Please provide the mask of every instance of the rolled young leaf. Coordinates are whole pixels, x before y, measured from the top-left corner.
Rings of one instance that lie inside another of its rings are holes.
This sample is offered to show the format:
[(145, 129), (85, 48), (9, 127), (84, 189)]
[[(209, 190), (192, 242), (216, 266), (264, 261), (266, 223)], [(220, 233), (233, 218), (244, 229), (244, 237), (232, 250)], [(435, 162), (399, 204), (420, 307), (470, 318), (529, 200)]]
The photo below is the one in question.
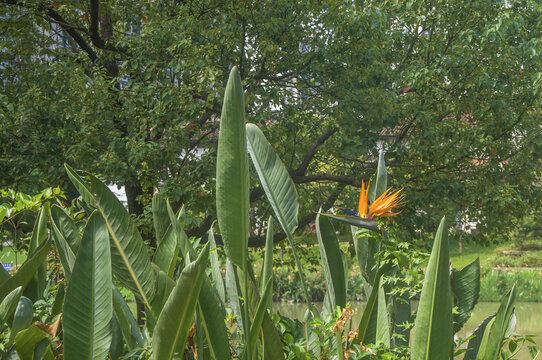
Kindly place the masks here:
[(500, 359), (500, 354), (502, 350), (502, 345), (507, 334), (514, 311), (514, 307), (516, 292), (516, 284), (514, 284), (512, 288), (504, 295), (496, 315), (494, 319), (488, 325), (485, 330), (479, 349), (477, 360), (496, 360)]
[(101, 360), (106, 359), (111, 344), (111, 323), (113, 311), (112, 302), (112, 275), (109, 236), (107, 226), (101, 214), (96, 211), (90, 216), (84, 231), (81, 244), (76, 259), (66, 293), (63, 316), (64, 346), (64, 356), (65, 360), (78, 359)]
[(443, 216), (436, 234), (423, 285), (414, 326), (413, 340), (411, 351), (411, 358), (417, 360), (432, 360), (449, 359), (452, 349), (453, 339), (452, 316), (452, 299), (450, 283), (449, 246), (448, 242), (446, 221)]
[(226, 87), (220, 124), (217, 155), (216, 190), (216, 201), (218, 222), (223, 239), (224, 249), (228, 258), (241, 269), (245, 269), (248, 243), (249, 221), (249, 180), (247, 147), (245, 131), (245, 119), (244, 96), (239, 70), (235, 67), (231, 70)]
[(152, 340), (153, 350), (153, 355), (155, 360), (171, 360), (177, 348), (184, 349), (184, 344), (188, 335), (193, 319), (198, 297), (202, 286), (205, 275), (205, 268), (208, 260), (209, 248), (209, 243), (203, 249), (197, 260), (189, 264), (182, 272), (165, 304), (156, 324)]
[(369, 192), (369, 201), (372, 202), (385, 192), (387, 188), (387, 172), (385, 164), (384, 154), (382, 150), (380, 150), (379, 153), (378, 163), (375, 181), (371, 182)]

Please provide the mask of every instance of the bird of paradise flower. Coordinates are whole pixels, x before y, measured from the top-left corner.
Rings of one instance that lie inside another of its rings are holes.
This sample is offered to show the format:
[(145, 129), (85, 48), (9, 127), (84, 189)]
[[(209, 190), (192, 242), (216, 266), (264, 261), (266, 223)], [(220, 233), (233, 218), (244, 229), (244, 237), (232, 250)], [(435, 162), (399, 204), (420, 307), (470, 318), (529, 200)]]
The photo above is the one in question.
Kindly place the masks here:
[(398, 191), (391, 193), (392, 189), (391, 187), (389, 188), (370, 204), (369, 203), (369, 194), (370, 181), (366, 189), (365, 187), (364, 180), (362, 183), (358, 208), (358, 216), (365, 219), (372, 220), (376, 217), (390, 217), (398, 215), (401, 211), (395, 212), (392, 211), (404, 205), (404, 195), (402, 192), (403, 189), (399, 189)]
[(345, 215), (327, 214), (321, 214), (342, 222), (376, 231), (379, 230), (374, 221), (375, 217), (390, 217), (398, 215), (401, 211), (397, 211), (397, 209), (405, 204), (403, 189), (399, 189), (398, 191), (392, 192), (392, 188), (389, 188), (370, 204), (369, 199), (369, 195), (370, 181), (366, 188), (363, 180), (362, 182), (358, 207), (358, 212), (340, 208), (339, 209), (352, 216)]

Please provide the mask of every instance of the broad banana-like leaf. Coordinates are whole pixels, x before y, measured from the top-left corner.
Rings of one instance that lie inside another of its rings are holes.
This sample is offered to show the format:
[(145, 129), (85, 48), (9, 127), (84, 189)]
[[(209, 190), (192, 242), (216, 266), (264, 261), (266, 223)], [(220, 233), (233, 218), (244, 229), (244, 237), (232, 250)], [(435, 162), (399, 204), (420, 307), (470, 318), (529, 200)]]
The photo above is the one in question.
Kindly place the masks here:
[(224, 281), (222, 275), (219, 261), (218, 256), (218, 251), (215, 240), (213, 232), (213, 228), (212, 225), (208, 233), (208, 238), (210, 245), (210, 260), (212, 273), (212, 277), (214, 282), (214, 288), (222, 304), (225, 304), (225, 292)]
[(10, 329), (10, 335), (7, 344), (8, 344), (7, 348), (9, 348), (18, 333), (28, 328), (32, 324), (33, 312), (33, 305), (31, 300), (26, 297), (21, 296), (19, 300), (16, 308), (14, 314), (12, 323)]
[(31, 256), (36, 250), (42, 242), (46, 239), (47, 235), (47, 215), (48, 209), (44, 206), (42, 206), (39, 211), (37, 217), (32, 233), (29, 244), (29, 248), (28, 253)]
[(97, 208), (104, 218), (110, 235), (111, 245), (111, 255), (113, 272), (121, 283), (135, 293), (136, 297), (141, 298), (145, 305), (150, 308), (150, 303), (154, 295), (154, 275), (144, 242), (137, 229), (123, 205), (103, 183), (93, 176), (89, 175), (91, 179), (90, 187), (67, 165), (65, 165), (69, 176), (76, 188), (82, 195), (84, 200)]
[(255, 168), (259, 176), (260, 182), (278, 220), (286, 234), (292, 250), (303, 290), (307, 303), (311, 306), (310, 299), (304, 277), (294, 243), (292, 235), (298, 224), (298, 200), (295, 186), (284, 165), (271, 146), (259, 128), (253, 124), (246, 124), (248, 148)]
[(516, 283), (503, 298), (500, 305), (494, 320), (490, 321), (486, 328), (478, 351), (477, 360), (496, 360), (500, 359), (500, 355), (502, 348), (502, 344), (507, 334), (513, 314), (516, 292)]
[(0, 286), (0, 300), (3, 300), (11, 291), (20, 286), (24, 289), (32, 279), (38, 269), (43, 263), (48, 253), (50, 246), (50, 239), (38, 245), (40, 246), (34, 251), (33, 255), (24, 262), (14, 275), (5, 281)]
[[(230, 359), (230, 352), (229, 341), (226, 327), (224, 321), (224, 313), (223, 311), (224, 303), (219, 300), (208, 277), (205, 276), (203, 282), (198, 301), (199, 314), (201, 315), (202, 324), (207, 337), (207, 341), (210, 351), (214, 358), (219, 359)], [(178, 231), (181, 233), (181, 243), (180, 247), (185, 258), (196, 258), (195, 252), (185, 233), (180, 227), (180, 220), (176, 222), (173, 212), (170, 212), (170, 218), (174, 225), (179, 227)]]
[[(282, 342), (279, 334), (271, 318), (268, 313), (264, 310), (261, 328), (263, 351), (263, 358), (267, 360), (284, 359), (284, 354), (282, 348)], [(258, 311), (259, 305), (261, 305), (261, 299), (254, 275), (252, 271), (252, 266), (251, 265), (247, 267), (248, 271), (240, 274), (240, 281), (244, 284), (244, 276), (247, 276), (248, 288), (246, 289), (249, 293), (245, 293), (245, 289), (243, 289), (242, 297), (247, 300), (249, 312), (253, 319), (256, 319)], [(272, 295), (269, 288), (266, 295), (269, 299)], [(243, 356), (249, 356), (246, 351)], [(251, 346), (251, 355), (254, 349)], [(246, 336), (250, 339), (250, 334)]]
[(469, 318), (474, 308), (478, 301), (480, 292), (480, 268), (479, 259), (477, 259), (459, 271), (453, 269), (452, 274), (452, 288), (454, 299), (454, 306), (457, 306), (457, 312), (453, 313), (454, 325), (454, 333), (460, 330)]
[(246, 124), (247, 142), (252, 161), (257, 172), (263, 188), (279, 222), (286, 233), (292, 234), (297, 227), (298, 223), (298, 198), (295, 186), (286, 168), (276, 153), (259, 128), (254, 124)]
[(64, 356), (66, 360), (76, 359), (81, 360), (86, 359), (101, 360), (106, 359), (111, 344), (111, 324), (113, 311), (112, 304), (112, 276), (109, 235), (107, 225), (101, 214), (95, 211), (90, 217), (84, 230), (82, 240), (73, 269), (71, 278), (67, 289), (63, 312)]
[(51, 209), (51, 225), (53, 237), (59, 256), (62, 266), (64, 272), (67, 280), (69, 280), (71, 276), (72, 270), (75, 262), (76, 256), (65, 237), (64, 236), (64, 232), (61, 231), (58, 226), (52, 215), (54, 209), (58, 207), (54, 206)]
[(430, 360), (449, 359), (452, 350), (453, 338), (452, 315), (452, 298), (450, 286), (449, 248), (447, 235), (448, 231), (445, 218), (441, 221), (435, 237), (434, 243), (425, 276), (414, 326), (413, 340), (411, 350), (411, 358), (418, 360)]
[(22, 287), (18, 287), (10, 292), (3, 300), (0, 304), (0, 326), (8, 321), (14, 313), (22, 294)]
[[(383, 291), (379, 291), (382, 275), (385, 271), (385, 268), (380, 268), (377, 272), (373, 281), (373, 290), (368, 297), (366, 306), (363, 312), (358, 328), (358, 335), (354, 342), (358, 343), (367, 344), (376, 343), (378, 338), (383, 341), (382, 336), (377, 336), (377, 330), (383, 329), (385, 327), (382, 323), (378, 327), (379, 316), (382, 322), (384, 317), (382, 313), (379, 315), (382, 309), (381, 301), (378, 300)], [(381, 335), (383, 330), (379, 332)]]
[(113, 288), (113, 305), (114, 313), (118, 322), (119, 327), (126, 344), (130, 350), (143, 347), (144, 343), (142, 335), (137, 323), (129, 307), (120, 293), (114, 286)]
[[(268, 225), (267, 229), (265, 251), (264, 260), (262, 268), (262, 273), (260, 283), (260, 290), (263, 297), (264, 285), (267, 284), (268, 280), (273, 277), (273, 251), (274, 221), (272, 216), (270, 216), (268, 221)], [(271, 314), (272, 310), (272, 296), (271, 296), (267, 305), (267, 308)], [(273, 287), (273, 282), (271, 282), (270, 286)], [(273, 294), (273, 289), (271, 289), (271, 294)]]
[(332, 214), (320, 213), (320, 215), (327, 217), (333, 220), (341, 222), (355, 227), (367, 229), (372, 231), (379, 232), (378, 226), (374, 220), (369, 220), (354, 216)]
[(335, 309), (335, 306), (339, 306), (343, 309), (346, 305), (346, 283), (344, 274), (344, 270), (341, 252), (335, 230), (328, 218), (323, 217), (318, 214), (316, 218), (316, 231), (324, 274), (326, 280), (327, 290), (331, 303), (330, 302), (331, 309)]
[(120, 358), (124, 351), (124, 341), (122, 331), (116, 316), (113, 313), (111, 324), (112, 337), (109, 351), (109, 355), (112, 360), (116, 360)]
[(0, 284), (12, 277), (11, 276), (7, 270), (2, 266), (0, 266)]
[(58, 315), (62, 312), (65, 298), (65, 287), (64, 283), (59, 283), (58, 288), (53, 305), (52, 305), (50, 314), (49, 319), (52, 319)]
[(197, 260), (188, 265), (183, 271), (181, 275), (167, 300), (155, 326), (152, 342), (155, 360), (167, 360), (172, 359), (177, 348), (184, 349), (184, 344), (193, 320), (198, 298), (203, 282), (205, 275), (205, 267), (208, 261), (209, 245), (207, 244), (203, 249)]
[(473, 337), (469, 340), (467, 347), (467, 351), (464, 356), (463, 360), (476, 360), (480, 346), (481, 345), (485, 330), (487, 326), (495, 317), (496, 312), (482, 321), (474, 331), (472, 334)]
[(147, 315), (147, 327), (151, 333), (154, 326), (154, 322), (159, 316), (166, 302), (169, 297), (171, 292), (175, 286), (175, 281), (171, 279), (168, 275), (153, 264), (153, 269), (155, 273), (155, 277), (156, 281), (155, 288), (156, 288), (155, 295), (151, 304), (151, 309), (152, 313)]
[(95, 197), (95, 203), (97, 208), (102, 215), (108, 228), (111, 242), (111, 256), (113, 272), (121, 283), (134, 292), (149, 308), (154, 294), (154, 275), (144, 242), (130, 216), (122, 204), (108, 188), (103, 183), (93, 176), (91, 176), (91, 189)]
[(370, 184), (368, 196), (371, 203), (387, 190), (387, 172), (385, 164), (384, 154), (382, 150), (379, 153), (378, 163), (375, 181)]
[(224, 316), (218, 299), (208, 277), (205, 276), (198, 301), (199, 313), (201, 314), (202, 324), (206, 334), (209, 347), (213, 359), (230, 359), (231, 355), (227, 330), (224, 321)]
[[(364, 280), (370, 285), (373, 280), (374, 280), (378, 265), (378, 257), (377, 255), (381, 247), (381, 242), (375, 238), (365, 229), (358, 229), (357, 227), (351, 226), (351, 228), (356, 255), (361, 274)], [(370, 292), (370, 291), (365, 290), (368, 297)]]
[[(20, 360), (32, 360), (37, 359), (50, 360), (54, 360), (54, 356), (50, 345), (51, 341), (46, 333), (35, 325), (32, 325), (25, 330), (19, 332), (15, 338), (15, 348)], [(41, 356), (35, 356), (41, 351)], [(43, 350), (39, 349), (43, 347)]]
[(51, 222), (55, 224), (57, 228), (60, 232), (69, 245), (73, 253), (76, 254), (79, 248), (81, 240), (81, 236), (77, 227), (73, 221), (65, 211), (60, 207), (56, 205), (51, 207), (50, 212)]
[(267, 305), (272, 297), (272, 285), (273, 279), (269, 278), (265, 286), (264, 291), (262, 295), (257, 306), (254, 317), (251, 324), (249, 341), (251, 342), (250, 348), (252, 352), (251, 358), (256, 359), (257, 345), (258, 337), (260, 333), (262, 325), (263, 319), (267, 309)]
[[(166, 229), (161, 241), (158, 246), (152, 262), (157, 265), (161, 270), (168, 274), (172, 273), (174, 269), (174, 265), (176, 264), (177, 256), (179, 248), (181, 233), (178, 231), (179, 227), (173, 226), (170, 221), (170, 217), (168, 211), (168, 207), (170, 213), (174, 215), (174, 214), (168, 201), (164, 201), (166, 205), (165, 204), (166, 220), (162, 219), (162, 223), (168, 221), (169, 225)], [(153, 205), (156, 203), (155, 199), (160, 195), (156, 195), (153, 200)], [(173, 215), (173, 221), (178, 222), (176, 218)]]
[(227, 82), (223, 104), (220, 126), (217, 155), (216, 192), (216, 201), (218, 221), (223, 240), (226, 255), (232, 262), (244, 270), (247, 256), (249, 224), (249, 183), (248, 160), (245, 125), (244, 94), (239, 71), (235, 66), (231, 71)]
[(83, 202), (87, 203), (90, 207), (95, 208), (96, 204), (95, 203), (95, 198), (93, 194), (86, 183), (77, 173), (77, 172), (66, 163), (64, 165), (68, 176), (74, 186), (80, 194)]
[[(45, 241), (47, 237), (47, 222), (48, 204), (41, 207), (36, 220), (30, 240), (28, 254), (31, 256), (38, 249), (39, 245)], [(24, 291), (25, 296), (29, 297), (31, 300), (36, 301), (43, 297), (43, 293), (47, 284), (45, 259), (38, 268), (38, 270)]]
[(156, 239), (156, 244), (159, 245), (163, 240), (167, 230), (171, 224), (169, 220), (169, 217), (167, 209), (167, 203), (160, 193), (156, 193), (152, 199), (152, 207), (153, 221)]

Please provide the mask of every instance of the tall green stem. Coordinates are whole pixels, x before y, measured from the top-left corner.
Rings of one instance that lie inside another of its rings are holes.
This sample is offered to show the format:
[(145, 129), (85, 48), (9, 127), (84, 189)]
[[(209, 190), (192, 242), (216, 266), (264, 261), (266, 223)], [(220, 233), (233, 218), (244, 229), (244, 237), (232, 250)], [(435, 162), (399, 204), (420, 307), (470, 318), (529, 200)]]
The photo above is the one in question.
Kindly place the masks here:
[(293, 253), (297, 268), (299, 274), (300, 280), (307, 304), (308, 304), (309, 309), (312, 309), (312, 306), (309, 295), (306, 285), (305, 279), (303, 274), (300, 262), (296, 252), (293, 240), (292, 235), (287, 232), (287, 236)]
[(249, 266), (247, 259), (245, 257), (244, 262), (244, 282), (243, 280), (244, 292), (243, 306), (244, 320), (243, 318), (245, 341), (245, 353), (244, 360), (251, 360), (252, 351), (250, 341), (250, 332), (249, 309), (248, 310), (249, 303), (248, 296), (249, 298), (248, 281), (249, 276), (247, 266)]

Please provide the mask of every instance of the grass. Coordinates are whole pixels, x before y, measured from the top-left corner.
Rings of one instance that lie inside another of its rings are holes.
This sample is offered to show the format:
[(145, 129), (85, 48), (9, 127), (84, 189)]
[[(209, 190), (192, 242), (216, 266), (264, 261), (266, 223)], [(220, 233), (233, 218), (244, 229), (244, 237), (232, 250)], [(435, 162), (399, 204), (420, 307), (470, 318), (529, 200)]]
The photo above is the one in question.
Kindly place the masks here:
[(21, 264), (25, 261), (27, 257), (26, 253), (22, 253), (20, 252), (16, 255), (12, 248), (8, 246), (4, 246), (2, 250), (0, 250), (0, 262), (3, 263), (11, 263), (15, 266), (16, 263)]
[[(497, 245), (493, 244), (488, 246), (480, 245), (473, 242), (463, 242), (463, 252), (459, 254), (459, 245), (456, 239), (450, 241), (450, 254), (452, 263), (455, 269), (461, 269), (479, 257), (482, 269), (488, 270), (495, 267), (530, 268), (542, 268), (542, 244), (531, 243), (519, 245), (512, 243), (506, 243)], [(516, 251), (523, 250), (523, 254), (519, 256), (511, 255), (505, 255), (503, 251)]]

